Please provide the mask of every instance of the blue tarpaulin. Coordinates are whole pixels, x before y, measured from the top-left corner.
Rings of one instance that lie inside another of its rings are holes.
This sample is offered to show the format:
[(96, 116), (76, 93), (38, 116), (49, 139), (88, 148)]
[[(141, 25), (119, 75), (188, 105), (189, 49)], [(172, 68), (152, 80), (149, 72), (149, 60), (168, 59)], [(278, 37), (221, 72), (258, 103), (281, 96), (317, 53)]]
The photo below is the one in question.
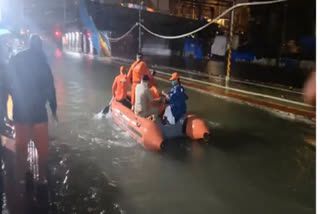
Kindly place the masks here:
[(93, 46), (96, 50), (98, 55), (100, 55), (100, 47), (99, 36), (99, 32), (96, 27), (92, 19), (93, 18), (89, 16), (84, 0), (80, 0), (79, 9), (80, 17), (83, 25), (86, 29), (90, 31), (92, 43), (93, 43)]
[(232, 62), (237, 61), (235, 60), (248, 61), (253, 61), (255, 59), (255, 55), (248, 53), (242, 53), (234, 50), (232, 53), (232, 57), (231, 58)]
[(187, 54), (192, 54), (194, 55), (196, 59), (202, 59), (202, 49), (201, 44), (198, 40), (191, 38), (187, 38), (185, 39), (184, 48), (184, 52)]

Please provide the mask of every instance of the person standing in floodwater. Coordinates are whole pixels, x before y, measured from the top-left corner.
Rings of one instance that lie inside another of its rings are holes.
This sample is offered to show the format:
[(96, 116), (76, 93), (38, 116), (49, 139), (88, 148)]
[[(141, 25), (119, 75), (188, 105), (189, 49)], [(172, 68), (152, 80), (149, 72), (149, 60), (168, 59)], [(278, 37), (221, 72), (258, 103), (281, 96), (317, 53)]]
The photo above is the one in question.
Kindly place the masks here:
[(48, 118), (46, 106), (48, 101), (54, 118), (57, 122), (56, 110), (57, 112), (56, 95), (53, 76), (42, 48), (42, 40), (37, 34), (30, 37), (29, 49), (19, 53), (10, 59), (8, 77), (9, 89), (9, 94), (11, 94), (13, 103), (13, 119), (16, 132), (16, 162), (17, 180), (20, 184), (17, 191), (24, 191), (24, 183), (28, 170), (27, 155), (28, 157), (28, 143), (33, 140), (38, 151), (39, 165), (39, 180), (36, 187), (37, 191), (47, 195), (47, 167), (49, 140), (48, 133)]

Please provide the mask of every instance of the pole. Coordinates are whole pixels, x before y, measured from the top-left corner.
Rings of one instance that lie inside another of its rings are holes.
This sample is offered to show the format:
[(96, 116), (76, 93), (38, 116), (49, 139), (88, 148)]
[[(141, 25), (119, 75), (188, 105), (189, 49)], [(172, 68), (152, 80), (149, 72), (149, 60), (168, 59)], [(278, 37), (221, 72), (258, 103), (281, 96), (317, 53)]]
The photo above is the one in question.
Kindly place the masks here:
[(21, 15), (22, 21), (21, 19), (22, 25), (23, 29), (24, 28), (26, 23), (25, 20), (25, 4), (24, 0), (22, 0), (21, 3)]
[(198, 8), (199, 12), (198, 10), (198, 20), (201, 20), (202, 12), (202, 2), (200, 1)]
[(192, 19), (195, 19), (195, 7), (194, 0), (192, 2)]
[(278, 67), (280, 67), (281, 60), (282, 56), (282, 48), (285, 42), (286, 38), (286, 31), (287, 15), (287, 3), (284, 3), (283, 10), (283, 19), (282, 26), (281, 41), (278, 53), (277, 64)]
[[(139, 43), (138, 52), (141, 53), (141, 48), (142, 50), (141, 45), (142, 47), (141, 42), (142, 42), (141, 37), (142, 36), (141, 33), (142, 32), (141, 29), (141, 25), (140, 25), (139, 26), (139, 39), (138, 37)], [(140, 4), (139, 13), (139, 25), (140, 23), (141, 24), (141, 20), (142, 22), (141, 17), (142, 5), (142, 1)]]
[(63, 5), (64, 3), (63, 8), (63, 31), (65, 31), (66, 25), (66, 1), (68, 0), (62, 0), (64, 1)]
[(214, 17), (215, 9), (216, 8), (212, 7), (210, 9), (210, 17), (213, 21)]
[[(232, 52), (233, 36), (234, 14), (234, 10), (232, 10), (231, 14), (230, 27), (229, 38), (228, 51), (227, 68), (226, 83), (226, 87), (230, 86), (229, 85), (230, 76), (231, 68), (231, 62)], [(235, 5), (235, 1), (233, 1), (233, 5)]]

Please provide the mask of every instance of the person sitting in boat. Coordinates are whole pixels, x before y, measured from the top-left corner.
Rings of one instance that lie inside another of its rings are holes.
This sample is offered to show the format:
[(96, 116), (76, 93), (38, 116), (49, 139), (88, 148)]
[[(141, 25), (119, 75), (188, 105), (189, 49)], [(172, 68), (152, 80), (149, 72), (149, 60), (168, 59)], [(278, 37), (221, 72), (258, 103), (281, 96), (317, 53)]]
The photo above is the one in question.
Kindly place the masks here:
[(154, 107), (150, 107), (149, 103), (157, 103), (158, 101), (153, 99), (151, 92), (149, 88), (149, 82), (150, 80), (148, 75), (143, 75), (141, 82), (141, 83), (136, 86), (135, 93), (135, 99), (136, 97), (134, 109), (136, 115), (147, 118), (148, 117), (152, 115), (158, 115), (158, 108)]
[(166, 120), (169, 124), (173, 125), (182, 118), (183, 118), (186, 113), (187, 109), (186, 101), (189, 97), (185, 94), (185, 90), (180, 81), (179, 74), (175, 72), (170, 79), (171, 82), (172, 80), (172, 84), (173, 88), (169, 91), (169, 95), (165, 94), (167, 93), (162, 92), (163, 95), (165, 95), (169, 103), (165, 110), (164, 116), (164, 120)]
[(117, 76), (114, 81), (112, 88), (112, 92), (114, 99), (130, 109), (131, 108), (131, 104), (129, 100), (127, 98), (127, 93), (129, 85), (129, 83), (127, 79), (125, 67), (121, 65), (120, 70), (120, 75)]
[(137, 59), (131, 66), (127, 75), (130, 82), (131, 84), (132, 82), (131, 91), (131, 103), (133, 107), (135, 103), (135, 89), (138, 84), (140, 84), (141, 80), (143, 75), (147, 75), (149, 77), (149, 81), (150, 87), (155, 84), (155, 83), (154, 79), (149, 70), (146, 64), (143, 60), (143, 55), (142, 53), (138, 53), (137, 55)]

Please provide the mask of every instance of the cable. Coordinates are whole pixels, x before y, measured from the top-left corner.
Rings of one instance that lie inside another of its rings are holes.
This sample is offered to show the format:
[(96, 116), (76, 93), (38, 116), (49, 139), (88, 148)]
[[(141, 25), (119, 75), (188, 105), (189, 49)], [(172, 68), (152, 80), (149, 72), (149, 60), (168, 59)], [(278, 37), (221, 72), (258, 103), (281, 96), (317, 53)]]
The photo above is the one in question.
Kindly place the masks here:
[(112, 42), (117, 42), (124, 38), (134, 30), (139, 24), (137, 23), (135, 24), (130, 28), (128, 32), (127, 32), (123, 35), (119, 37), (115, 38), (109, 38), (108, 36), (109, 41)]
[(210, 22), (203, 26), (191, 32), (185, 34), (174, 36), (167, 36), (158, 34), (153, 32), (142, 24), (140, 23), (136, 23), (139, 25), (146, 31), (151, 34), (157, 37), (164, 39), (178, 39), (186, 37), (196, 33), (206, 28), (228, 13), (236, 8), (240, 7), (249, 6), (261, 5), (274, 4), (284, 2), (288, 0), (275, 0), (273, 1), (254, 2), (248, 3), (240, 3), (233, 6), (228, 9), (221, 14)]

